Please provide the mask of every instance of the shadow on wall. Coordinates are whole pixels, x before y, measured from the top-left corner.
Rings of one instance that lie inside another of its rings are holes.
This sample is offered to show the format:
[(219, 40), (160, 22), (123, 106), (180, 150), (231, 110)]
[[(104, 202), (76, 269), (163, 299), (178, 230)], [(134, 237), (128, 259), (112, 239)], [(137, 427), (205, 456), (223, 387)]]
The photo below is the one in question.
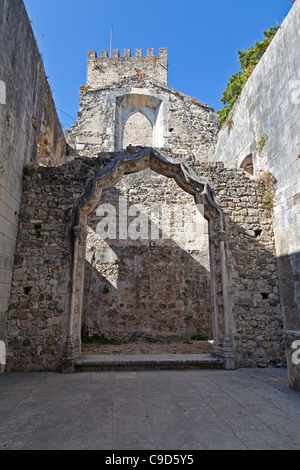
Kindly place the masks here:
[(231, 234), (228, 246), (234, 274), (233, 279), (233, 313), (235, 320), (234, 346), (240, 367), (258, 366), (265, 367), (269, 365), (280, 366), (285, 365), (282, 310), (280, 302), (276, 255), (271, 242), (269, 250), (266, 245), (272, 238), (262, 220), (257, 219), (257, 224), (251, 227), (246, 224), (239, 225), (231, 223), (227, 225), (227, 231)]
[[(208, 235), (199, 233), (199, 243), (193, 243), (192, 249), (184, 249), (172, 239), (162, 239), (162, 229), (147, 217), (143, 219), (148, 233), (159, 233), (159, 240), (144, 239), (132, 240), (107, 239), (103, 242), (97, 234), (97, 224), (101, 219), (94, 214), (89, 218), (87, 244), (82, 327), (90, 335), (103, 333), (107, 337), (118, 340), (127, 340), (131, 337), (149, 338), (158, 340), (187, 339), (194, 335), (213, 336), (213, 319), (210, 286), (210, 273), (201, 263), (205, 255), (206, 266), (209, 264)], [(114, 200), (117, 206), (119, 197), (123, 195), (115, 188), (103, 194), (101, 203)], [(127, 214), (134, 205), (133, 201), (127, 200)], [(207, 242), (201, 251), (201, 235)], [(119, 217), (117, 217), (117, 226), (119, 226)], [(131, 221), (138, 220), (132, 216)]]
[[(67, 235), (71, 226), (71, 216), (74, 203), (82, 194), (88, 177), (96, 173), (101, 163), (98, 159), (87, 158), (72, 162), (61, 168), (38, 168), (25, 178), (19, 229), (14, 266), (11, 297), (7, 326), (7, 370), (58, 370), (59, 362), (63, 356), (68, 322), (70, 317), (70, 294), (72, 290), (71, 274), (72, 258), (72, 245)], [(226, 245), (225, 281), (230, 303), (229, 331), (232, 336), (233, 351), (238, 367), (284, 365), (283, 323), (278, 288), (278, 273), (282, 259), (276, 260), (272, 227), (272, 220), (263, 209), (259, 200), (261, 196), (260, 189), (242, 170), (230, 170), (204, 164), (196, 169), (199, 176), (207, 177), (215, 191), (225, 217)], [(88, 294), (85, 298), (91, 306), (93, 298), (87, 296), (95, 295), (98, 302), (106, 296), (121, 292), (122, 286), (111, 278), (99, 272), (88, 264), (86, 282), (90, 273), (96, 280), (94, 292), (88, 286)], [(197, 268), (190, 256), (183, 260), (179, 248), (172, 272), (177, 273), (182, 262), (188, 270), (188, 276)], [(217, 278), (216, 304), (222, 308), (222, 291), (218, 290), (220, 283)], [(295, 297), (295, 283), (286, 294), (286, 299)], [(161, 291), (160, 278), (157, 270), (153, 280)], [(111, 292), (100, 292), (99, 283), (107, 287)], [(165, 276), (167, 263), (161, 267), (160, 276)], [(291, 271), (287, 268), (285, 281), (288, 285)], [(154, 257), (155, 250), (151, 251), (148, 245), (148, 257)], [(155, 264), (153, 259), (147, 268), (155, 270)], [(124, 269), (125, 275), (132, 272), (125, 264)], [(117, 248), (108, 245), (109, 249), (118, 254)], [(285, 300), (282, 296), (282, 304), (285, 309)], [(295, 329), (295, 322), (288, 327)], [(141, 282), (150, 284), (146, 278)], [(131, 257), (140, 255), (132, 252)], [(140, 273), (144, 275), (143, 264)], [(108, 285), (107, 277), (112, 280)], [(36, 219), (40, 225), (36, 227)]]
[(277, 261), (280, 290), (280, 296), (282, 309), (284, 320), (284, 326), (285, 330), (289, 330), (300, 331), (300, 252), (296, 252), (289, 255), (279, 257)]
[[(162, 246), (145, 243), (131, 243), (112, 240), (107, 240), (100, 250), (89, 251), (86, 266), (83, 314), (83, 325), (92, 334), (99, 333), (113, 339), (127, 340), (131, 336), (161, 339), (178, 338), (189, 338), (194, 334), (209, 335), (213, 334), (210, 273), (201, 263), (201, 256), (183, 249), (172, 240), (166, 240)], [(245, 367), (254, 364), (263, 367), (269, 364), (276, 365), (284, 365), (283, 322), (279, 294), (276, 256), (274, 250), (266, 248), (273, 238), (270, 230), (271, 219), (259, 219), (253, 216), (254, 224), (241, 224), (233, 223), (230, 209), (226, 216), (226, 229), (228, 236), (228, 259), (233, 275), (229, 289), (232, 295), (233, 314), (235, 321), (233, 336), (234, 349), (240, 366)], [(99, 218), (91, 216), (88, 225), (94, 235)], [(121, 195), (116, 187), (103, 194), (102, 202), (106, 202), (105, 195), (113, 193), (116, 199)], [(222, 295), (220, 291), (217, 302), (222, 302)]]

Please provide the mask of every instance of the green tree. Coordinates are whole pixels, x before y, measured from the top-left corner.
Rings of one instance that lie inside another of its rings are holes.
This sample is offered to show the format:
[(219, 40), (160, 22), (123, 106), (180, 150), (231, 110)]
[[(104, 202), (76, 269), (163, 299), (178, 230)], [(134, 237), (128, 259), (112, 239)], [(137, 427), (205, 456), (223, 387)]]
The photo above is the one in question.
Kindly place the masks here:
[(271, 42), (280, 26), (275, 26), (266, 31), (263, 32), (264, 38), (261, 42), (257, 42), (247, 50), (238, 50), (240, 66), (240, 70), (236, 73), (229, 77), (226, 88), (222, 96), (221, 101), (225, 106), (217, 112), (220, 117), (220, 126), (222, 126), (225, 121), (248, 79)]

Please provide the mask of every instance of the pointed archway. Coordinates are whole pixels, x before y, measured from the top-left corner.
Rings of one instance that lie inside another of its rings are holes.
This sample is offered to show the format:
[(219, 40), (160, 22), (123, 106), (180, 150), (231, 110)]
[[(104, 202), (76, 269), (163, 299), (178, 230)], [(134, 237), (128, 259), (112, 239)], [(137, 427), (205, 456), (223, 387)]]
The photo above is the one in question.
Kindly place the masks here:
[(150, 122), (146, 116), (140, 111), (136, 111), (127, 119), (123, 129), (122, 148), (124, 149), (128, 146), (145, 146), (143, 147), (153, 146), (153, 131), (152, 126)]
[(188, 167), (183, 163), (163, 156), (152, 148), (132, 148), (132, 152), (123, 152), (121, 156), (107, 164), (87, 182), (85, 193), (75, 203), (73, 209), (72, 232), (73, 254), (72, 277), (72, 286), (69, 315), (62, 368), (62, 372), (72, 372), (74, 368), (74, 363), (81, 353), (81, 325), (87, 228), (87, 217), (95, 210), (99, 203), (103, 192), (115, 186), (126, 174), (135, 173), (148, 168), (169, 178), (173, 178), (182, 189), (194, 197), (195, 203), (203, 208), (203, 214), (208, 223), (210, 264), (213, 312), (214, 355), (223, 358), (225, 368), (230, 369), (235, 367), (232, 332), (230, 328), (232, 314), (227, 289), (227, 280), (230, 274), (226, 265), (226, 236), (223, 215), (218, 203), (210, 186), (205, 179), (201, 179)]

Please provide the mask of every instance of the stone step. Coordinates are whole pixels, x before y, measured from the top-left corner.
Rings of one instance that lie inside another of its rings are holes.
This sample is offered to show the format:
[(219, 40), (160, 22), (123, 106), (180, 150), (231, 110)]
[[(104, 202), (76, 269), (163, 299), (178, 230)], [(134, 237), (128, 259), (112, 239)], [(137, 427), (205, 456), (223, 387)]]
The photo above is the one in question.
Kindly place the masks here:
[(95, 371), (148, 370), (157, 370), (212, 369), (223, 369), (223, 359), (207, 354), (159, 354), (157, 355), (84, 355), (74, 363), (76, 372)]

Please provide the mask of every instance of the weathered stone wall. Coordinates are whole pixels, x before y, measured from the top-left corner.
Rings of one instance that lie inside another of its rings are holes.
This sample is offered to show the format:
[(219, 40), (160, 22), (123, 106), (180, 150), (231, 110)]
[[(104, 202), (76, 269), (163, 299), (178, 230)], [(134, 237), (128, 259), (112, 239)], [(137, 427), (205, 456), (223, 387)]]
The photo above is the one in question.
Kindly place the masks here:
[(265, 366), (269, 364), (279, 365), (284, 363), (284, 346), (282, 342), (282, 316), (280, 302), (272, 218), (269, 213), (264, 207), (264, 200), (266, 188), (262, 182), (254, 180), (243, 170), (232, 170), (224, 168), (222, 163), (202, 164), (197, 173), (207, 177), (215, 191), (216, 195), (225, 215), (228, 248), (226, 264), (232, 268), (232, 274), (231, 283), (233, 316), (235, 320), (234, 348), (240, 367), (247, 367), (252, 365)]
[(65, 132), (67, 141), (79, 154), (94, 157), (101, 151), (115, 151), (123, 148), (123, 136), (124, 126), (128, 118), (136, 112), (144, 114), (152, 126), (153, 132), (152, 148), (167, 148), (189, 160), (203, 161), (207, 159), (208, 150), (219, 129), (218, 117), (209, 106), (150, 79), (146, 76), (135, 75), (109, 87), (98, 89), (91, 86), (81, 87), (80, 94), (80, 108), (77, 120), (70, 129)]
[[(7, 330), (8, 356), (7, 370), (57, 370), (62, 357), (69, 321), (72, 267), (71, 215), (74, 202), (84, 190), (88, 177), (98, 172), (104, 160), (114, 158), (114, 154), (105, 154), (98, 159), (80, 158), (61, 168), (41, 168), (34, 171), (25, 181), (12, 288), (12, 293)], [(242, 170), (224, 169), (221, 163), (192, 165), (198, 175), (206, 177), (214, 189), (225, 219), (226, 288), (229, 294), (228, 308), (232, 310), (232, 323), (230, 327), (237, 365), (244, 367), (251, 366), (281, 365), (285, 361), (282, 340), (282, 320), (278, 288), (278, 281), (272, 221), (263, 206), (262, 200), (265, 189)], [(171, 274), (180, 269), (169, 264)], [(106, 292), (98, 292), (100, 297), (105, 300)], [(154, 256), (148, 252), (148, 259), (154, 262)], [(124, 302), (130, 302), (130, 295), (126, 295)], [(222, 300), (220, 295), (216, 300), (221, 306)], [(179, 294), (178, 303), (183, 302)], [(155, 198), (154, 192), (150, 197)]]
[[(300, 339), (300, 193), (300, 125), (299, 121), (300, 101), (300, 38), (299, 34), (300, 22), (300, 1), (297, 0), (262, 58), (247, 82), (238, 101), (219, 134), (215, 145), (211, 151), (211, 157), (229, 167), (239, 168), (247, 156), (252, 154), (254, 165), (254, 175), (258, 177), (260, 172), (270, 172), (276, 180), (276, 194), (274, 211), (276, 252), (278, 260), (278, 271), (280, 282), (280, 292), (285, 330), (294, 330), (294, 339)], [(300, 378), (298, 378), (298, 386), (300, 389)]]
[(50, 164), (62, 164), (66, 146), (63, 134), (56, 112), (42, 62), (24, 5), (21, 0), (1, 0), (0, 7), (0, 166), (0, 339), (3, 339), (10, 291), (14, 252), (16, 240), (22, 188), (23, 165), (35, 165), (39, 162)]
[(147, 118), (142, 114), (142, 113), (138, 112), (128, 118), (125, 124), (123, 134), (123, 139), (122, 148), (125, 148), (130, 145), (135, 146), (151, 147), (153, 144), (153, 130), (151, 125)]
[[(96, 210), (89, 219), (89, 228), (87, 244), (84, 302), (83, 307), (83, 325), (90, 335), (98, 334), (119, 340), (128, 340), (131, 336), (158, 339), (187, 339), (196, 334), (212, 337), (213, 332), (210, 284), (208, 233), (207, 223), (196, 207), (193, 197), (184, 191), (172, 180), (157, 174), (150, 170), (145, 170), (133, 175), (124, 176), (115, 188), (104, 193), (99, 208), (103, 207), (101, 214)], [(139, 240), (134, 239), (140, 232), (135, 231), (125, 240), (108, 237), (104, 240), (100, 239), (96, 229), (103, 218), (104, 210), (109, 209), (110, 205), (115, 209), (118, 228), (120, 221), (120, 212), (129, 214), (128, 223), (136, 219), (139, 206), (144, 216), (139, 227), (143, 238)], [(170, 211), (170, 235), (164, 232), (165, 239), (161, 238), (163, 210)], [(195, 221), (196, 213), (199, 224), (197, 234), (192, 231), (191, 222)]]
[(118, 83), (126, 78), (135, 74), (145, 74), (157, 80), (166, 85), (168, 80), (168, 61), (166, 48), (159, 48), (159, 56), (154, 56), (154, 49), (147, 49), (147, 56), (143, 56), (142, 49), (135, 49), (135, 57), (131, 57), (131, 52), (128, 48), (123, 51), (123, 57), (120, 57), (119, 50), (113, 50), (112, 57), (108, 57), (108, 50), (102, 50), (100, 59), (95, 51), (88, 51), (87, 78), (86, 85), (95, 88), (103, 88)]

